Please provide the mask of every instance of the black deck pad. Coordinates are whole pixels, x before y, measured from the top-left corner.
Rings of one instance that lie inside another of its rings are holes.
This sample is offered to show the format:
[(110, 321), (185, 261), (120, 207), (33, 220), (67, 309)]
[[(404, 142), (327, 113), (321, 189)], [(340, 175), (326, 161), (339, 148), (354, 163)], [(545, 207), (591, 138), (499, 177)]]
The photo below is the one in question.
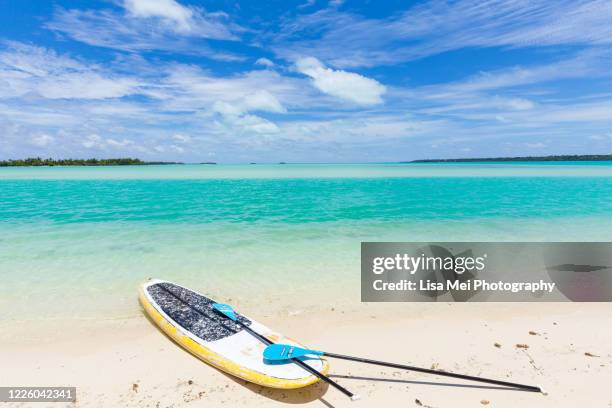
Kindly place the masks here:
[[(146, 289), (154, 301), (159, 305), (163, 312), (180, 325), (205, 341), (213, 341), (222, 339), (243, 330), (241, 326), (215, 311), (212, 306), (215, 302), (209, 298), (173, 284), (164, 282), (151, 285)], [(249, 327), (251, 321), (241, 315), (237, 315), (239, 321)]]

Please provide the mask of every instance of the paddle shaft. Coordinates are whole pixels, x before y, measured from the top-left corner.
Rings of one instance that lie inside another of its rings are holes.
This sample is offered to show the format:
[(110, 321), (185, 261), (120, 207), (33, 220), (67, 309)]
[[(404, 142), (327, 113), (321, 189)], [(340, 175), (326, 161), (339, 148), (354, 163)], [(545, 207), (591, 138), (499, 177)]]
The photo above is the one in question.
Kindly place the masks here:
[[(290, 358), (291, 361), (304, 369), (335, 388), (353, 400), (356, 396), (351, 392), (326, 376), (302, 361), (296, 358)], [(237, 320), (235, 322), (242, 326), (242, 327), (252, 335), (268, 345), (275, 344), (264, 336), (258, 333), (252, 329), (248, 326)]]
[(479, 377), (453, 373), (411, 366), (368, 359), (332, 353), (325, 352), (324, 356), (353, 361), (363, 363), (376, 365), (400, 369), (425, 373), (474, 381), (521, 389), (529, 391), (538, 392), (542, 391), (540, 387), (515, 383), (492, 379), (483, 378)]
[[(351, 399), (355, 399), (357, 397), (348, 390), (318, 371), (308, 365), (302, 361), (296, 358), (292, 358), (291, 361), (325, 382), (329, 384), (343, 393)], [(247, 325), (237, 320), (231, 320), (233, 321), (242, 327), (252, 335), (267, 345), (274, 344), (269, 339), (253, 330)], [(185, 304), (190, 307), (203, 317), (207, 318), (205, 314), (197, 308), (183, 300), (170, 290), (160, 285), (163, 290), (168, 293), (180, 302)]]

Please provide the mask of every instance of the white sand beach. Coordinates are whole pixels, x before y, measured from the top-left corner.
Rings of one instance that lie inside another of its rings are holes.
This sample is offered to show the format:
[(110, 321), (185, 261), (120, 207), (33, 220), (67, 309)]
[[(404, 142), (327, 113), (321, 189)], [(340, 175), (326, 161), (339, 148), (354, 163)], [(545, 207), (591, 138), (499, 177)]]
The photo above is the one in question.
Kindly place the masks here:
[(505, 389), (488, 385), (331, 359), (331, 377), (362, 397), (354, 403), (335, 390), (319, 384), (296, 390), (275, 390), (249, 384), (218, 371), (187, 353), (159, 331), (144, 315), (123, 319), (82, 323), (54, 322), (54, 330), (4, 326), (1, 354), (0, 384), (19, 386), (61, 385), (77, 387), (77, 402), (63, 404), (69, 407), (226, 407), (243, 406), (276, 407), (297, 405), (312, 407), (479, 407), (612, 407), (612, 394), (606, 391), (612, 379), (612, 304), (534, 303), (530, 304), (491, 303), (487, 304), (406, 303), (402, 304), (359, 304), (314, 312), (293, 313), (283, 312), (253, 318), (313, 348), (522, 383), (541, 385), (548, 395)]

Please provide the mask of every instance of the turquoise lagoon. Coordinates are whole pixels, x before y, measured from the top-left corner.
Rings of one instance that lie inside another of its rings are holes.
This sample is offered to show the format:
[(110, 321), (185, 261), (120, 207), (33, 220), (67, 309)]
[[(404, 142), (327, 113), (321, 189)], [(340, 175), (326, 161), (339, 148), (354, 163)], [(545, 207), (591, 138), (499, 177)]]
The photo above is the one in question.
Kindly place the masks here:
[(138, 315), (137, 285), (149, 276), (176, 281), (233, 304), (260, 313), (282, 310), (292, 312), (339, 302), (359, 302), (359, 254), (361, 241), (612, 241), (612, 164), (582, 163), (395, 164), (339, 165), (201, 165), (106, 167), (0, 168), (0, 303), (3, 325), (30, 320), (118, 318)]

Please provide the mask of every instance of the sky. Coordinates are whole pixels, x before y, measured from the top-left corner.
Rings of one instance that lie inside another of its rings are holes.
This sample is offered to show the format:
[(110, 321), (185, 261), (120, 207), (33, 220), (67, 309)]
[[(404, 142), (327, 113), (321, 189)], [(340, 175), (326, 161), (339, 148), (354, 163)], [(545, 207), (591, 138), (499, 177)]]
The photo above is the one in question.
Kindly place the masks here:
[(612, 2), (575, 0), (383, 1), (322, 0), (226, 1), (156, 0), (38, 1), (0, 0), (0, 159), (32, 157), (73, 158), (137, 157), (146, 160), (234, 163), (265, 162), (383, 162), (435, 158), (484, 157), (612, 153)]

